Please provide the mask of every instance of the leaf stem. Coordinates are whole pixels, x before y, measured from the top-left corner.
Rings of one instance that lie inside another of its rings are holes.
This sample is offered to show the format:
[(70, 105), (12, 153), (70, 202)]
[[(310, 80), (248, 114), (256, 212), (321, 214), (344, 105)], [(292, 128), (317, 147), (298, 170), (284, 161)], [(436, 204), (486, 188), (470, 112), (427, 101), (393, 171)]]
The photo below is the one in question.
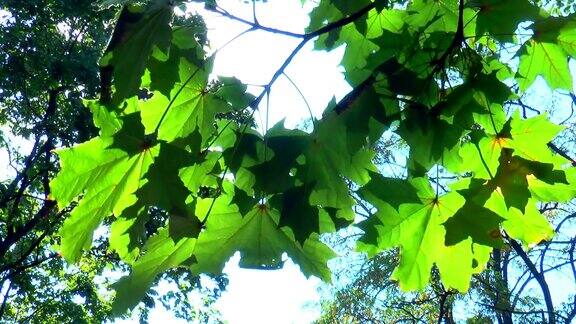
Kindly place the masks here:
[(309, 103), (304, 95), (300, 89), (294, 81), (284, 72), (283, 73), (283, 74), (287, 79), (294, 87), (299, 94), (300, 96), (303, 100), (307, 108), (310, 115), (311, 120), (314, 126), (316, 125), (316, 121), (315, 119)]

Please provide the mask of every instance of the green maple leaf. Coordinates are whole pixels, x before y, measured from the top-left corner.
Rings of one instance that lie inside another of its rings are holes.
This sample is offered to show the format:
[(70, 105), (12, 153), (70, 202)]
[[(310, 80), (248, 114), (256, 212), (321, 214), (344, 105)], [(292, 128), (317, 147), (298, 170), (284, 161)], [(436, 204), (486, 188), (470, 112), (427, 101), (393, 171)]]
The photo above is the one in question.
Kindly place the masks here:
[[(367, 16), (364, 16), (358, 19), (352, 24), (347, 25), (320, 36), (315, 42), (315, 48), (320, 49), (331, 50), (345, 44), (346, 48), (341, 64), (348, 71), (353, 71), (357, 69), (361, 69), (366, 66), (368, 57), (376, 53), (381, 54), (389, 48), (383, 35), (394, 37), (402, 32), (404, 24), (403, 20), (406, 15), (405, 11), (390, 9), (379, 10), (376, 8), (368, 12)], [(322, 1), (319, 6), (315, 8), (311, 14), (311, 23), (309, 27), (314, 26), (321, 27), (325, 24), (327, 17), (332, 17), (334, 21), (353, 12), (357, 12), (364, 7), (367, 2), (349, 1), (342, 1), (339, 3), (333, 4), (328, 1)], [(384, 42), (383, 46), (379, 46), (374, 41), (380, 37), (380, 43)], [(403, 47), (405, 44), (396, 44)]]
[(470, 237), (474, 243), (496, 247), (502, 247), (503, 243), (501, 237), (499, 227), (504, 219), (486, 207), (473, 203), (466, 202), (452, 217), (445, 222), (446, 230), (446, 245), (453, 245), (462, 241)]
[(218, 78), (220, 85), (217, 90), (215, 94), (218, 97), (230, 103), (234, 110), (241, 110), (246, 108), (254, 101), (255, 97), (249, 93), (246, 92), (247, 88), (241, 81), (236, 78), (232, 77), (222, 77), (222, 76)]
[[(269, 193), (280, 193), (294, 186), (296, 180), (294, 176), (290, 174), (290, 170), (296, 166), (296, 159), (303, 154), (305, 150), (309, 145), (310, 141), (306, 133), (298, 130), (288, 130), (283, 127), (282, 123), (279, 123), (267, 131), (266, 138), (266, 145), (273, 151), (273, 155), (268, 161), (249, 167), (249, 169), (255, 176), (255, 190)], [(274, 177), (269, 177), (270, 174), (274, 174)]]
[[(365, 35), (361, 33), (352, 25), (348, 25), (341, 29), (336, 42), (327, 46), (329, 49), (338, 47), (343, 44), (348, 44), (342, 60), (341, 65), (348, 71), (364, 68), (367, 63), (367, 58), (374, 52), (379, 50), (379, 47), (371, 40), (367, 39)], [(320, 38), (317, 42), (321, 41)]]
[[(348, 149), (350, 153), (355, 155), (352, 159), (352, 168), (362, 168), (369, 170), (374, 168), (367, 159), (370, 154), (365, 149), (379, 140), (385, 130), (394, 120), (398, 118), (400, 109), (397, 102), (387, 99), (377, 92), (376, 87), (372, 85), (370, 79), (361, 81), (366, 85), (360, 90), (356, 89), (345, 96), (338, 104), (330, 105), (325, 115), (336, 115), (342, 122), (345, 126), (347, 131), (346, 137)], [(345, 175), (354, 178), (351, 180), (362, 182), (364, 177), (357, 178), (352, 174)], [(361, 169), (349, 170), (353, 173), (366, 173)], [(335, 116), (329, 118), (336, 118)]]
[(208, 152), (204, 158), (192, 165), (187, 166), (181, 169), (179, 173), (181, 179), (190, 192), (197, 193), (200, 187), (216, 187), (218, 179), (217, 172), (214, 171), (219, 168), (218, 161), (220, 157), (220, 152)]
[(503, 112), (502, 103), (508, 99), (513, 95), (511, 91), (507, 85), (498, 80), (496, 73), (492, 72), (491, 74), (478, 73), (473, 75), (461, 85), (452, 88), (448, 94), (439, 102), (434, 105), (431, 110), (449, 123), (464, 129), (471, 129), (474, 123), (486, 127), (485, 132), (496, 135), (506, 121), (506, 117)]
[(309, 198), (312, 191), (313, 185), (309, 184), (301, 186), (294, 187), (285, 191), (281, 196), (277, 198), (278, 202), (271, 202), (280, 212), (279, 227), (288, 226), (292, 231), (297, 241), (303, 244), (310, 235), (315, 232), (320, 234), (320, 227), (319, 210), (317, 206), (310, 205)]
[[(236, 205), (220, 206), (215, 206), (209, 216), (205, 231), (200, 234), (195, 254), (197, 263), (191, 268), (198, 273), (220, 273), (226, 261), (238, 250), (241, 254), (241, 266), (246, 268), (267, 269), (274, 269), (281, 268), (283, 264), (282, 257), (282, 246), (278, 246), (274, 241), (278, 235), (276, 226), (267, 213), (263, 209), (267, 208), (262, 205), (261, 209), (254, 208), (243, 218)], [(217, 199), (215, 204), (223, 204), (222, 200)], [(226, 213), (221, 212), (226, 209)]]
[[(232, 204), (233, 197), (230, 193), (231, 189), (225, 189), (228, 193), (217, 198), (213, 205), (204, 231), (199, 236), (194, 254), (197, 262), (192, 266), (192, 270), (198, 273), (220, 273), (226, 261), (238, 250), (241, 255), (240, 266), (247, 268), (267, 269), (274, 268), (280, 268), (283, 264), (282, 255), (285, 251), (301, 269), (306, 276), (314, 275), (326, 281), (330, 281), (330, 272), (326, 264), (327, 260), (333, 257), (334, 253), (326, 246), (318, 241), (317, 235), (309, 237), (303, 244), (297, 242), (289, 229), (278, 229), (279, 213), (265, 205), (256, 205), (246, 216), (241, 215), (237, 206)], [(206, 214), (212, 202), (205, 201), (197, 203), (197, 214)]]
[[(386, 79), (387, 92), (391, 92), (394, 96), (401, 95), (413, 96), (418, 98), (423, 102), (428, 103), (426, 96), (432, 93), (437, 93), (437, 87), (430, 83), (428, 79), (422, 77), (418, 74), (402, 64), (396, 58), (392, 58), (379, 65), (376, 70)], [(384, 83), (384, 80), (379, 80), (380, 84)], [(426, 104), (420, 104), (423, 106)]]
[[(115, 135), (122, 127), (123, 123), (116, 113), (111, 111), (106, 107), (101, 105), (94, 101), (86, 102), (88, 107), (93, 113), (94, 124), (101, 130), (101, 137), (94, 138), (90, 141), (77, 145), (72, 148), (62, 149), (57, 151), (63, 171), (58, 174), (51, 182), (51, 194), (54, 199), (58, 201), (58, 206), (62, 208), (66, 207), (72, 200), (82, 193), (89, 184), (96, 183), (100, 173), (105, 173), (111, 168), (115, 167), (118, 161), (124, 159), (129, 153), (120, 149), (114, 150), (106, 150), (109, 146), (113, 145)], [(141, 129), (141, 126), (136, 125), (135, 130)], [(134, 141), (130, 139), (128, 140), (133, 143)]]
[(179, 70), (179, 64), (181, 59), (185, 59), (197, 66), (202, 66), (205, 62), (205, 53), (202, 47), (197, 41), (196, 36), (205, 32), (205, 28), (203, 26), (191, 24), (186, 26), (177, 26), (172, 29), (172, 40), (169, 50), (169, 54), (167, 58), (162, 57), (158, 58), (151, 56), (147, 64), (148, 73), (142, 78), (142, 86), (147, 87), (152, 91), (157, 90), (168, 98), (170, 94), (176, 83), (185, 81), (180, 79)]
[[(275, 158), (275, 152), (266, 146), (263, 136), (253, 129), (240, 127), (240, 128), (235, 130), (235, 143), (225, 150), (222, 154), (229, 169), (230, 170), (236, 173), (242, 168), (245, 168), (249, 173), (257, 172), (257, 166), (267, 162)], [(241, 151), (241, 155), (237, 153)]]
[(370, 4), (372, 2), (369, 0), (349, 1), (345, 0), (332, 0), (334, 1), (330, 1), (336, 8), (346, 16), (353, 14), (359, 11), (363, 8)]
[(493, 104), (498, 104), (501, 110), (501, 104), (505, 101), (514, 96), (510, 88), (506, 84), (502, 82), (498, 75), (499, 70), (506, 69), (499, 66), (489, 74), (483, 73), (476, 75), (470, 80), (468, 80), (466, 84), (474, 91), (474, 97), (478, 104), (482, 105), (487, 113)]
[(81, 194), (89, 184), (97, 183), (100, 174), (106, 174), (118, 167), (118, 164), (127, 159), (128, 154), (121, 150), (105, 150), (111, 143), (110, 138), (95, 138), (87, 142), (77, 145), (72, 148), (62, 149), (57, 151), (60, 160), (60, 164), (62, 171), (50, 182), (51, 191), (51, 195), (58, 203), (59, 208), (64, 208), (72, 202), (74, 198)]
[[(379, 50), (370, 54), (366, 59), (367, 63), (364, 69), (362, 77), (365, 78), (365, 74), (370, 75), (371, 71), (378, 70), (379, 66), (388, 61), (395, 58), (402, 59), (405, 54), (403, 54), (403, 50), (407, 50), (408, 44), (404, 41), (412, 35), (404, 28), (400, 33), (395, 33), (385, 29), (380, 32), (381, 36), (371, 39), (371, 41), (379, 47)], [(358, 83), (354, 74), (359, 72), (354, 70), (348, 72), (345, 78), (353, 83)]]
[[(118, 115), (116, 112), (105, 106), (100, 104), (98, 100), (85, 100), (84, 105), (91, 111), (92, 115), (93, 122), (96, 127), (100, 129), (100, 136), (105, 137), (111, 136), (115, 133), (121, 128), (122, 124), (118, 117)], [(130, 107), (133, 101), (129, 99), (130, 103), (126, 105)]]
[(171, 46), (168, 60), (160, 60), (153, 57), (150, 58), (147, 64), (147, 73), (142, 78), (142, 87), (146, 87), (151, 91), (157, 91), (168, 98), (171, 91), (176, 83), (180, 81), (179, 74), (179, 70), (178, 66), (181, 58), (180, 51), (177, 47)]
[(462, 157), (462, 161), (460, 172), (470, 171), (473, 172), (475, 178), (484, 179), (490, 179), (495, 175), (500, 164), (499, 160), (503, 149), (507, 147), (508, 138), (505, 138), (498, 135), (483, 134), (480, 132), (472, 132), (472, 142), (468, 142), (462, 145), (459, 151), (459, 155)]
[(535, 33), (533, 38), (543, 42), (555, 43), (561, 46), (564, 51), (569, 55), (573, 57), (576, 56), (576, 21), (575, 23), (576, 14), (571, 14), (564, 17), (556, 17), (552, 16), (542, 19), (537, 20), (531, 27)]
[[(458, 4), (458, 0), (432, 1), (434, 0), (413, 0), (407, 8), (409, 15), (405, 21), (410, 27), (418, 29), (424, 26), (426, 33), (439, 32), (456, 32), (458, 25), (458, 15), (459, 11)], [(473, 35), (476, 27), (475, 12), (469, 8), (465, 8), (464, 15), (465, 29), (464, 31), (465, 35)]]
[(384, 33), (384, 31), (389, 31), (393, 33), (400, 33), (403, 29), (405, 23), (404, 20), (407, 15), (406, 11), (395, 9), (385, 9), (379, 12), (377, 10), (373, 10), (369, 12), (366, 22), (367, 27), (365, 33), (364, 33), (368, 39), (373, 39), (382, 36)]
[(417, 0), (411, 2), (408, 8), (410, 14), (406, 22), (413, 27), (421, 27), (426, 26), (429, 32), (438, 31), (442, 31), (455, 32), (458, 24), (458, 6), (457, 1), (452, 0), (440, 2), (425, 0)]
[(567, 54), (561, 46), (555, 43), (542, 42), (537, 39), (533, 38), (523, 44), (518, 53), (520, 61), (516, 78), (520, 86), (520, 90), (525, 91), (535, 80), (538, 75), (542, 76), (551, 89), (557, 89), (572, 90), (572, 79), (568, 65), (568, 58)]
[(459, 142), (464, 130), (458, 125), (451, 125), (446, 121), (433, 116), (424, 106), (408, 108), (407, 118), (401, 122), (397, 132), (410, 146), (410, 160), (428, 169), (437, 161), (441, 160), (442, 156), (446, 150), (450, 150)]
[[(312, 11), (309, 15), (310, 21), (306, 29), (307, 32), (311, 32), (319, 29), (323, 27), (330, 22), (336, 21), (342, 18), (342, 13), (335, 7), (331, 1), (327, 0), (322, 0)], [(314, 45), (318, 46), (318, 42)]]
[(117, 105), (124, 99), (137, 94), (141, 83), (141, 78), (144, 73), (149, 58), (156, 48), (159, 57), (164, 56), (170, 46), (171, 30), (169, 25), (172, 19), (172, 8), (167, 4), (163, 6), (152, 6), (142, 14), (142, 18), (129, 29), (122, 38), (109, 52), (105, 54), (100, 63), (101, 66), (113, 66), (114, 89), (113, 104)]
[(356, 152), (352, 158), (350, 167), (348, 171), (346, 172), (346, 176), (357, 184), (361, 186), (369, 182), (371, 178), (370, 173), (378, 171), (376, 167), (372, 162), (376, 156), (376, 152), (372, 150), (368, 149), (361, 149)]
[(561, 89), (572, 90), (572, 79), (568, 65), (568, 58), (576, 56), (576, 24), (574, 21), (574, 14), (566, 17), (548, 17), (544, 19), (540, 19), (531, 26), (534, 34), (532, 38), (523, 44), (518, 53), (520, 57), (520, 64), (516, 78), (517, 78), (521, 90), (526, 90), (534, 81), (538, 75), (542, 76), (552, 89)]
[(138, 258), (132, 267), (131, 274), (122, 278), (113, 285), (116, 291), (116, 296), (111, 310), (116, 314), (121, 314), (137, 305), (150, 287), (156, 276), (167, 270), (178, 266), (190, 258), (195, 247), (196, 239), (192, 238), (186, 238), (175, 241), (170, 235), (168, 229), (164, 228), (148, 240), (144, 248), (144, 254)]
[(90, 247), (93, 232), (105, 217), (113, 213), (119, 215), (127, 207), (136, 202), (135, 192), (141, 185), (142, 180), (140, 177), (151, 163), (153, 159), (152, 153), (147, 152), (118, 162), (105, 176), (115, 179), (106, 185), (99, 184), (96, 190), (92, 187), (86, 193), (78, 205), (65, 221), (63, 226), (59, 232), (62, 237), (61, 254), (69, 261), (74, 262), (78, 260), (81, 254), (81, 250)]
[(509, 209), (501, 192), (495, 191), (486, 203), (486, 207), (501, 215), (504, 219), (502, 226), (506, 233), (513, 238), (521, 241), (525, 246), (530, 247), (543, 241), (551, 239), (554, 234), (554, 231), (549, 222), (540, 212), (537, 207), (537, 203), (534, 199), (530, 199), (526, 205), (524, 212), (513, 207)]
[(159, 153), (154, 162), (145, 175), (147, 180), (146, 184), (139, 189), (137, 193), (138, 199), (146, 205), (159, 207), (166, 211), (169, 215), (169, 228), (171, 237), (176, 240), (182, 237), (197, 237), (201, 227), (198, 219), (194, 214), (193, 207), (186, 203), (187, 198), (191, 193), (184, 184), (179, 174), (181, 169), (195, 162), (192, 155), (184, 149), (178, 147), (174, 145), (161, 142), (160, 144)]
[(77, 206), (66, 220), (60, 231), (62, 238), (61, 252), (68, 261), (77, 261), (81, 254), (81, 250), (90, 246), (93, 232), (103, 219), (111, 214), (120, 215), (124, 209), (137, 202), (136, 192), (145, 182), (142, 177), (146, 172), (158, 153), (158, 146), (150, 147), (149, 140), (144, 134), (139, 115), (135, 113), (124, 117), (122, 129), (114, 135), (114, 139), (106, 138), (97, 138), (73, 148), (59, 151), (61, 162), (62, 170), (55, 179), (51, 182), (52, 194), (63, 209), (69, 202), (84, 191), (84, 195)]
[(461, 172), (465, 170), (474, 172), (475, 177), (485, 179), (490, 179), (495, 175), (500, 164), (501, 155), (504, 149), (513, 149), (513, 155), (528, 160), (549, 164), (554, 164), (557, 159), (552, 153), (547, 145), (563, 128), (548, 121), (545, 114), (536, 116), (528, 119), (522, 119), (517, 110), (504, 126), (502, 126), (501, 130), (493, 134), (490, 132), (473, 131), (471, 134), (471, 141), (463, 145), (459, 153), (463, 160), (463, 169), (459, 170)]
[(500, 158), (500, 166), (492, 182), (498, 187), (501, 192), (508, 207), (515, 207), (523, 212), (530, 196), (530, 192), (528, 188), (528, 176), (533, 176), (549, 184), (561, 183), (568, 184), (564, 171), (555, 169), (553, 164), (537, 162), (523, 159), (516, 156), (511, 156), (510, 149), (504, 149)]
[(180, 169), (186, 167), (195, 162), (192, 155), (185, 150), (176, 146), (167, 143), (161, 142), (159, 146), (159, 152), (154, 162), (145, 175), (147, 183), (138, 190), (137, 194), (140, 199), (148, 205), (153, 205), (161, 208), (167, 211), (168, 213), (182, 216), (193, 215), (193, 213), (185, 203), (190, 191), (186, 188), (179, 175)]
[(402, 204), (407, 203), (416, 203), (420, 202), (420, 198), (418, 197), (416, 188), (407, 180), (384, 177), (380, 173), (370, 172), (370, 181), (358, 190), (358, 194), (364, 199), (374, 204), (377, 202), (380, 206), (382, 202), (388, 204), (396, 209)]
[(528, 20), (534, 20), (539, 18), (540, 9), (527, 0), (475, 0), (467, 2), (466, 6), (478, 9), (476, 31), (477, 35), (481, 35), (488, 33), (493, 37), (503, 42), (512, 42), (517, 28), (519, 24)]
[(133, 264), (139, 255), (142, 242), (146, 240), (145, 233), (146, 230), (145, 225), (149, 218), (147, 209), (139, 203), (137, 203), (125, 209), (114, 221), (111, 225), (109, 243), (110, 241), (110, 250), (115, 251), (121, 259), (129, 264)]
[[(514, 139), (501, 135), (481, 137), (477, 144), (470, 143), (463, 146), (460, 152), (465, 166), (459, 171), (468, 170), (474, 172), (475, 179), (488, 179), (486, 186), (491, 191), (499, 191), (503, 196), (507, 207), (514, 207), (523, 212), (530, 197), (541, 195), (546, 200), (555, 200), (555, 195), (550, 191), (554, 188), (562, 189), (557, 198), (558, 200), (569, 199), (573, 192), (569, 187), (569, 183), (564, 170), (558, 169), (554, 163), (544, 163), (525, 159), (519, 156), (534, 156), (533, 152), (544, 152), (544, 158), (538, 155), (538, 160), (550, 160), (545, 156), (550, 154), (546, 144), (556, 132), (557, 128), (540, 128), (541, 124), (547, 126), (545, 121), (539, 117), (533, 120), (521, 121), (514, 125), (514, 131), (510, 130)], [(542, 139), (528, 135), (533, 132), (537, 134), (542, 132)], [(483, 207), (487, 197), (478, 204)], [(513, 151), (508, 147), (516, 147), (519, 151)], [(532, 182), (535, 186), (534, 190), (529, 189)], [(552, 157), (551, 162), (557, 161)]]
[(530, 200), (527, 204), (525, 211), (522, 212), (515, 208), (511, 208), (506, 216), (506, 220), (502, 223), (503, 227), (510, 236), (521, 241), (526, 247), (531, 247), (544, 241), (548, 241), (553, 237), (555, 233), (550, 223), (545, 216), (540, 213), (535, 200)]
[(148, 133), (158, 132), (158, 139), (169, 141), (188, 136), (197, 130), (201, 135), (203, 142), (207, 141), (215, 131), (215, 114), (222, 112), (231, 111), (228, 103), (216, 97), (207, 90), (207, 73), (203, 68), (192, 65), (187, 60), (181, 59), (179, 68), (180, 82), (177, 82), (168, 97), (158, 93), (154, 94), (152, 98), (141, 104), (142, 119)]
[(465, 204), (451, 217), (444, 224), (446, 231), (446, 237), (445, 241), (447, 245), (453, 245), (470, 237), (474, 242), (479, 244), (501, 248), (503, 244), (500, 231), (500, 225), (504, 219), (496, 212), (485, 206), (495, 189), (493, 184), (487, 181), (476, 179), (467, 179), (451, 186), (453, 190), (459, 189), (458, 193), (463, 196), (466, 200)]
[[(456, 193), (449, 193), (437, 198), (426, 179), (415, 179), (412, 184), (418, 189), (421, 202), (401, 204), (397, 212), (392, 208), (380, 208), (375, 215), (381, 222), (375, 227), (378, 233), (377, 242), (378, 249), (400, 246), (400, 261), (391, 278), (399, 281), (400, 287), (404, 290), (419, 289), (424, 287), (428, 284), (431, 269), (434, 264), (438, 266), (442, 280), (447, 286), (463, 291), (468, 290), (470, 276), (479, 271), (482, 267), (473, 267), (473, 261), (484, 260), (489, 250), (473, 244), (470, 239), (449, 247), (444, 244), (445, 236), (445, 230), (442, 224), (454, 214), (464, 203), (464, 199)], [(364, 249), (362, 244), (359, 249)]]
[(297, 171), (296, 176), (304, 183), (314, 183), (315, 187), (310, 197), (310, 203), (317, 205), (341, 209), (346, 215), (341, 215), (342, 218), (348, 218), (353, 217), (351, 209), (354, 204), (354, 201), (349, 193), (348, 187), (342, 175), (346, 173), (351, 168), (351, 159), (348, 147), (346, 127), (339, 115), (331, 113), (315, 130), (311, 135), (310, 142), (303, 154), (304, 154), (305, 160), (303, 164), (297, 167)]
[[(487, 111), (480, 113), (473, 112), (473, 118), (475, 123), (482, 127), (485, 133), (488, 134), (500, 137), (502, 131), (509, 120), (501, 104), (497, 103), (491, 103), (486, 101), (485, 107)], [(484, 96), (482, 95), (480, 100), (484, 100)]]
[(510, 125), (511, 126), (510, 135), (512, 140), (506, 142), (507, 147), (514, 149), (514, 155), (531, 160), (546, 163), (554, 163), (554, 158), (547, 144), (553, 140), (556, 136), (565, 127), (554, 124), (549, 121), (546, 114), (542, 114), (528, 119), (522, 119), (518, 111), (516, 111), (512, 118)]
[(547, 183), (535, 177), (528, 177), (528, 184), (531, 195), (535, 200), (542, 202), (567, 202), (576, 197), (576, 168), (571, 168), (564, 170), (566, 177), (567, 183), (555, 183), (553, 184)]

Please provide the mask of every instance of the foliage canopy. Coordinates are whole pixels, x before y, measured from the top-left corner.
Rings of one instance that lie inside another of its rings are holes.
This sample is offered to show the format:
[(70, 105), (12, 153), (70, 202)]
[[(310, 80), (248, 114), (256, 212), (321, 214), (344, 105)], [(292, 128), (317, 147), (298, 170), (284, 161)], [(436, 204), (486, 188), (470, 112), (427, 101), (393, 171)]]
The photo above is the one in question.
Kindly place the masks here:
[[(114, 295), (109, 284), (115, 281), (109, 274), (127, 271), (128, 267), (116, 254), (108, 252), (109, 242), (107, 237), (96, 234), (92, 246), (76, 265), (68, 265), (57, 252), (60, 242), (59, 229), (74, 206), (58, 210), (55, 202), (49, 199), (49, 181), (59, 169), (54, 148), (69, 147), (98, 135), (98, 129), (92, 124), (90, 111), (84, 107), (82, 98), (95, 97), (99, 90), (98, 62), (114, 26), (116, 8), (101, 10), (93, 6), (91, 0), (47, 0), (13, 1), (1, 1), (0, 9), (0, 93), (0, 322), (29, 323), (105, 322), (111, 318), (111, 306)], [(182, 268), (168, 271), (154, 279), (152, 286), (160, 282), (172, 286), (160, 296), (152, 289), (148, 291), (141, 304), (131, 314), (146, 320), (150, 309), (159, 303), (171, 310), (175, 316), (190, 320), (206, 317), (217, 318), (217, 313), (207, 309), (219, 296), (227, 281), (224, 276), (202, 277), (192, 275), (190, 270)], [(164, 226), (164, 212), (153, 208), (146, 223), (144, 237), (148, 237)], [(203, 306), (192, 309), (187, 298), (193, 294), (203, 298)], [(110, 226), (111, 217), (103, 221), (105, 226)]]
[[(213, 1), (205, 1), (206, 9), (243, 22), (254, 28), (301, 40), (258, 95), (251, 95), (237, 78), (210, 77), (215, 51), (207, 54), (206, 31), (202, 22), (184, 25), (173, 23), (173, 7), (182, 3), (158, 0), (147, 4), (129, 4), (125, 1), (104, 1), (104, 5), (123, 4), (113, 36), (101, 60), (101, 98), (85, 102), (101, 135), (74, 147), (58, 151), (62, 169), (51, 183), (51, 196), (61, 208), (78, 203), (63, 225), (61, 254), (74, 263), (91, 244), (93, 233), (107, 216), (114, 215), (109, 244), (133, 270), (116, 284), (118, 295), (113, 308), (120, 313), (136, 305), (155, 276), (168, 269), (184, 265), (196, 273), (219, 273), (232, 253), (240, 250), (242, 267), (266, 269), (281, 267), (284, 252), (299, 265), (305, 275), (331, 280), (326, 262), (335, 255), (318, 236), (352, 225), (357, 196), (375, 208), (377, 212), (356, 225), (365, 232), (357, 247), (373, 256), (386, 249), (399, 247), (400, 262), (391, 275), (405, 289), (422, 289), (428, 284), (432, 267), (437, 267), (444, 286), (466, 292), (472, 274), (483, 271), (491, 250), (519, 241), (527, 247), (550, 239), (555, 232), (536, 207), (537, 202), (566, 201), (576, 197), (576, 162), (550, 142), (563, 129), (543, 115), (526, 118), (519, 112), (506, 112), (503, 105), (531, 87), (539, 75), (552, 90), (571, 91), (573, 87), (568, 61), (576, 56), (576, 16), (553, 12), (528, 0), (360, 1), (322, 0), (310, 14), (310, 23), (305, 33), (279, 30), (233, 16)], [(310, 41), (319, 50), (331, 50), (346, 44), (341, 66), (353, 90), (340, 101), (331, 103), (309, 132), (285, 128), (281, 122), (261, 134), (253, 124), (223, 118), (228, 114), (254, 112), (297, 53)], [(373, 163), (373, 147), (387, 131), (401, 136), (410, 149), (403, 178), (390, 178)], [(150, 207), (167, 211), (166, 225), (147, 241), (142, 235)], [(502, 57), (498, 48), (506, 46), (515, 51), (513, 59)], [(451, 175), (451, 181), (441, 181), (440, 175)]]

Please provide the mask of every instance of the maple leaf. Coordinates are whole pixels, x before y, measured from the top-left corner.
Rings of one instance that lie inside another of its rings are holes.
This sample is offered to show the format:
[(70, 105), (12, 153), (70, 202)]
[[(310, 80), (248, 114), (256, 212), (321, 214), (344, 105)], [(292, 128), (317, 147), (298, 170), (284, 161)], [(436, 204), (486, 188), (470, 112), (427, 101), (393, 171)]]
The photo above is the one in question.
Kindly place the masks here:
[(563, 89), (568, 90), (572, 88), (572, 78), (568, 68), (568, 57), (561, 47), (556, 44), (539, 42), (532, 39), (523, 45), (520, 51), (520, 61), (517, 78), (519, 81), (520, 89), (525, 90), (533, 83), (539, 74), (543, 77), (551, 88), (556, 89)]
[[(125, 99), (137, 94), (141, 83), (141, 78), (144, 73), (147, 62), (150, 57), (156, 48), (157, 57), (165, 57), (170, 44), (171, 32), (170, 23), (172, 19), (172, 8), (167, 4), (164, 6), (151, 6), (145, 13), (140, 13), (141, 18), (126, 29), (126, 22), (124, 22), (125, 30), (118, 29), (118, 33), (124, 33), (118, 35), (115, 43), (111, 43), (106, 54), (102, 58), (100, 62), (100, 66), (113, 66), (113, 71), (114, 85), (113, 104), (118, 105)], [(135, 7), (127, 6), (123, 10), (136, 12), (141, 9)]]
[(539, 18), (540, 9), (528, 0), (473, 0), (465, 4), (469, 7), (478, 9), (478, 15), (476, 29), (477, 35), (481, 35), (487, 32), (493, 37), (504, 42), (512, 42), (517, 28), (519, 24), (528, 20), (534, 20)]
[(199, 235), (194, 252), (196, 263), (191, 266), (192, 270), (198, 273), (220, 273), (226, 261), (238, 250), (241, 255), (240, 266), (247, 268), (267, 269), (283, 267), (282, 253), (286, 252), (301, 268), (306, 276), (314, 275), (326, 281), (330, 281), (330, 272), (326, 265), (326, 261), (334, 256), (333, 252), (318, 240), (317, 236), (311, 236), (302, 244), (297, 242), (289, 229), (278, 229), (280, 214), (266, 205), (257, 205), (245, 215), (241, 215), (237, 206), (232, 203), (231, 189), (227, 189), (229, 193), (218, 198), (212, 204), (212, 200), (197, 203), (196, 213), (205, 216), (212, 205), (210, 215), (206, 224), (206, 230)]
[[(438, 197), (425, 179), (416, 179), (411, 182), (418, 190), (421, 202), (400, 204), (398, 210), (391, 208), (382, 208), (383, 204), (376, 202), (377, 206), (381, 207), (373, 217), (377, 217), (381, 223), (374, 225), (378, 234), (375, 242), (367, 242), (362, 239), (359, 247), (362, 251), (365, 245), (375, 245), (380, 249), (400, 246), (400, 261), (391, 278), (398, 280), (401, 288), (405, 290), (419, 289), (425, 287), (429, 281), (431, 268), (435, 263), (438, 267), (443, 281), (447, 286), (463, 291), (468, 289), (470, 276), (477, 271), (472, 265), (475, 258), (485, 258), (474, 254), (481, 255), (487, 253), (486, 249), (473, 250), (471, 240), (467, 240), (450, 247), (444, 244), (445, 230), (442, 224), (452, 216), (460, 206), (464, 205), (464, 199), (456, 193), (451, 193)], [(460, 255), (455, 260), (450, 257), (456, 254)]]
[(213, 125), (215, 121), (215, 114), (231, 110), (228, 103), (211, 94), (207, 89), (207, 72), (202, 68), (193, 65), (186, 60), (181, 59), (179, 71), (181, 81), (176, 83), (169, 98), (159, 93), (141, 105), (143, 123), (147, 133), (158, 132), (158, 139), (169, 141), (185, 137), (197, 131), (201, 134), (203, 143), (207, 141), (215, 130)]
[(510, 136), (512, 140), (504, 142), (506, 147), (514, 149), (514, 155), (534, 161), (546, 163), (554, 163), (554, 157), (547, 144), (553, 140), (556, 136), (565, 127), (554, 124), (549, 121), (546, 114), (542, 114), (528, 119), (522, 119), (517, 110), (511, 119), (510, 128)]
[(63, 238), (61, 254), (69, 261), (77, 261), (81, 254), (81, 250), (90, 246), (93, 232), (103, 219), (111, 214), (120, 215), (124, 209), (137, 202), (136, 192), (145, 182), (142, 177), (153, 161), (158, 152), (158, 146), (150, 147), (149, 140), (144, 134), (144, 130), (140, 121), (139, 114), (135, 113), (122, 118), (122, 128), (111, 138), (97, 138), (71, 149), (62, 150), (59, 153), (64, 171), (51, 182), (52, 195), (59, 201), (61, 209), (68, 204), (77, 196), (85, 191), (81, 201), (65, 221), (60, 233)]
[(116, 296), (111, 310), (116, 314), (121, 314), (137, 305), (150, 287), (157, 275), (171, 268), (177, 267), (182, 263), (190, 258), (196, 245), (196, 239), (192, 238), (186, 238), (175, 241), (170, 235), (168, 229), (162, 228), (158, 233), (150, 238), (144, 247), (144, 254), (136, 260), (129, 275), (122, 278), (117, 282), (113, 286), (116, 291)]

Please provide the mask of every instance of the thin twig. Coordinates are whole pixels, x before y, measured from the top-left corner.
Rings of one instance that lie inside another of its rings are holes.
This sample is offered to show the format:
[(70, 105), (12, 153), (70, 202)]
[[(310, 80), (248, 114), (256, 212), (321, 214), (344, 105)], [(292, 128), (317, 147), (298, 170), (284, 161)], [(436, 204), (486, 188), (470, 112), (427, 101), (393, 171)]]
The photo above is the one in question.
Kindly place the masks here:
[(555, 313), (552, 299), (550, 291), (547, 283), (545, 279), (544, 274), (539, 272), (524, 250), (520, 245), (520, 244), (513, 239), (509, 237), (508, 241), (510, 245), (522, 259), (540, 286), (542, 291), (546, 306), (548, 315), (548, 323), (553, 324), (556, 322)]

